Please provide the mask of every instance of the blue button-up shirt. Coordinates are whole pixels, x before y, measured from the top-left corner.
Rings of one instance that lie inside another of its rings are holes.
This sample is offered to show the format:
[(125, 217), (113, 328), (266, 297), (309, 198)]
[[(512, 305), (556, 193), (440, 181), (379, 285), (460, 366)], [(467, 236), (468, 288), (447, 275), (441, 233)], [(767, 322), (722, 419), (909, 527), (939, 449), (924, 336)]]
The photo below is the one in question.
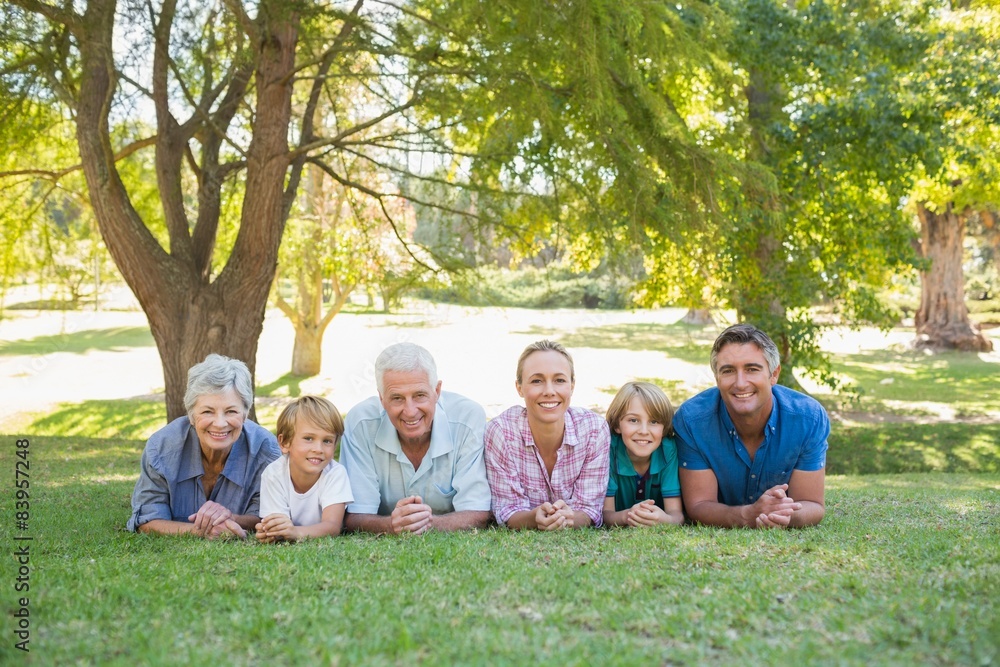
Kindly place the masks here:
[(680, 469), (699, 470), (710, 469), (715, 473), (718, 483), (718, 502), (732, 506), (752, 504), (770, 487), (788, 483), (793, 470), (816, 471), (825, 467), (830, 425), (825, 409), (812, 397), (776, 384), (771, 390), (774, 398), (772, 411), (764, 429), (764, 438), (752, 461), (734, 426), (717, 387), (708, 389), (685, 402), (678, 410), (673, 421), (678, 449)]
[(268, 464), (281, 455), (276, 439), (268, 430), (251, 421), (244, 421), (242, 432), (232, 447), (210, 497), (206, 497), (202, 484), (204, 470), (200, 445), (197, 434), (188, 417), (184, 415), (151, 435), (142, 454), (140, 475), (132, 495), (132, 514), (127, 525), (128, 530), (135, 531), (142, 525), (154, 519), (160, 519), (185, 522), (209, 499), (240, 515), (258, 515), (261, 474)]

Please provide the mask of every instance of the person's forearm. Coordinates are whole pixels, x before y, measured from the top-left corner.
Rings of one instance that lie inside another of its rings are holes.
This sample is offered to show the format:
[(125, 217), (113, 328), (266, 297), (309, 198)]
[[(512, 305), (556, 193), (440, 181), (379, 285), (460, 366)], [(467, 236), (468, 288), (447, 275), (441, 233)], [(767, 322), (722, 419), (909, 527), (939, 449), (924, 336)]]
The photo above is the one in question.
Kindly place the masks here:
[(821, 522), (825, 515), (825, 505), (811, 501), (799, 501), (802, 507), (791, 515), (790, 527), (805, 527), (817, 525)]
[(707, 501), (702, 502), (686, 507), (689, 518), (698, 523), (705, 525), (730, 528), (735, 527), (755, 527), (756, 524), (751, 505), (737, 506), (731, 506), (716, 502)]
[(619, 511), (603, 510), (603, 525), (608, 526), (620, 526), (627, 525), (628, 509)]
[(322, 537), (340, 535), (342, 524), (331, 521), (320, 521), (318, 523), (306, 526), (297, 526), (295, 529), (295, 539), (299, 540)]
[(262, 519), (258, 516), (252, 514), (240, 515), (235, 514), (230, 518), (246, 530), (253, 530), (258, 522)]
[(347, 513), (344, 522), (344, 529), (348, 531), (355, 531), (375, 533), (379, 534), (384, 533), (392, 533), (392, 520), (391, 516), (385, 516), (374, 514), (357, 514)]
[(592, 517), (585, 512), (577, 510), (573, 510), (573, 528), (583, 528), (593, 526), (595, 523)]
[(528, 529), (537, 529), (538, 527), (536, 520), (536, 510), (525, 510), (518, 511), (511, 515), (506, 522), (506, 526), (511, 529), (519, 530)]
[(490, 511), (479, 511), (466, 510), (431, 516), (431, 525), (434, 530), (443, 531), (452, 531), (459, 530), (480, 529), (485, 528), (489, 520), (490, 515)]
[(153, 534), (176, 535), (196, 532), (194, 524), (186, 522), (182, 522), (170, 520), (155, 519), (139, 526), (138, 531), (144, 533)]

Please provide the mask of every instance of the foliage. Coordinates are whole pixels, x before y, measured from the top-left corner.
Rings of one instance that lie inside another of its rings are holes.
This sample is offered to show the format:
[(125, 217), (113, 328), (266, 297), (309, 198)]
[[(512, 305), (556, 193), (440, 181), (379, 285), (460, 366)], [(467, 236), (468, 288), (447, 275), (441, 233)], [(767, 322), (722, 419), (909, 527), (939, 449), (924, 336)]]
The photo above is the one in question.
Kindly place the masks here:
[[(589, 664), (595, 662), (730, 664), (740, 662), (871, 664), (873, 654), (886, 663), (988, 664), (998, 658), (998, 542), (994, 539), (1000, 479), (995, 475), (925, 475), (834, 477), (829, 480), (826, 520), (816, 529), (766, 532), (699, 528), (592, 530), (537, 535), (494, 529), (466, 534), (431, 534), (415, 540), (354, 535), (281, 546), (143, 536), (123, 532), (141, 446), (137, 441), (35, 437), (31, 441), (33, 569), (31, 584), (32, 663), (92, 662), (313, 662), (359, 664)], [(13, 468), (13, 448), (2, 449), (0, 463)], [(15, 659), (11, 641), (0, 647), (3, 662)], [(10, 544), (13, 526), (6, 522), (0, 536)], [(769, 631), (761, 634), (756, 619), (768, 618)]]
[(437, 288), (426, 288), (417, 293), (420, 297), (452, 303), (475, 306), (533, 308), (540, 309), (565, 308), (582, 308), (622, 309), (631, 305), (630, 285), (618, 280), (608, 271), (596, 271), (588, 273), (577, 273), (563, 266), (540, 269), (529, 267), (514, 271), (485, 266), (453, 278), (450, 285)]

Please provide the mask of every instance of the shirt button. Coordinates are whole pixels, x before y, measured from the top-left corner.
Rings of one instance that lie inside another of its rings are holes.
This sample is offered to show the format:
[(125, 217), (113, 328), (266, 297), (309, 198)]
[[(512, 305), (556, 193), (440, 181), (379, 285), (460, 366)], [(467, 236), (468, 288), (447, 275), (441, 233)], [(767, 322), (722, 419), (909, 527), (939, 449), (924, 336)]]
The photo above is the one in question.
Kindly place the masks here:
[(752, 474), (751, 477), (751, 479), (756, 479), (756, 475), (754, 474)]

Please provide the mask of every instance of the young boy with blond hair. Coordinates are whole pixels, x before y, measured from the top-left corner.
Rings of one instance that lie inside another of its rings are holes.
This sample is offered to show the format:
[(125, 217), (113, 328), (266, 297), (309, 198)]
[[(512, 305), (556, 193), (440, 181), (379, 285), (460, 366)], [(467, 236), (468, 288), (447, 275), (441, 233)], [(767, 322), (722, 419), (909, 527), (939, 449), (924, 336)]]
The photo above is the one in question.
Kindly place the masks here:
[(334, 459), (336, 446), (344, 431), (344, 423), (338, 410), (329, 400), (314, 396), (302, 396), (285, 407), (277, 421), (277, 437), (282, 456), (269, 465), (262, 474), (260, 497), (260, 514), (263, 518), (256, 526), (256, 538), (265, 544), (281, 540), (296, 541), (312, 537), (335, 536), (341, 532), (347, 503), (354, 501), (346, 469)]

